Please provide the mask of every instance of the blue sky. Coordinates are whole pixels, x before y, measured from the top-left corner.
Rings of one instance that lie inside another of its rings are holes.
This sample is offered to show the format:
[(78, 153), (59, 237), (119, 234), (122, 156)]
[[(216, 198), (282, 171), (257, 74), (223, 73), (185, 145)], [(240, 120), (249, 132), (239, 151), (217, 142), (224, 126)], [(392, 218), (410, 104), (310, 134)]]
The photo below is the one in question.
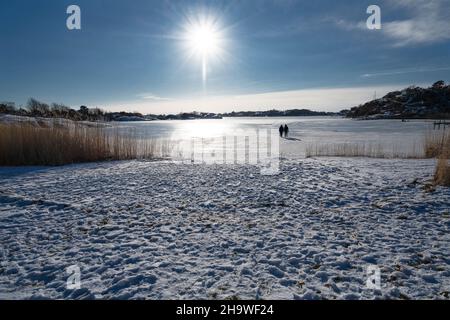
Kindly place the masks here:
[[(197, 110), (204, 111), (259, 110), (273, 107), (281, 109), (296, 107), (304, 107), (319, 110), (340, 110), (371, 99), (376, 91), (377, 95), (409, 85), (429, 85), (438, 79), (450, 81), (450, 0), (327, 1), (263, 0), (225, 1), (71, 0), (33, 0), (2, 1), (0, 5), (0, 101), (13, 101), (21, 105), (31, 96), (47, 102), (62, 102), (74, 107), (82, 105), (97, 106), (110, 110), (135, 110), (145, 113), (166, 113)], [(185, 38), (187, 25), (200, 17), (213, 18), (221, 39), (222, 55), (208, 58), (207, 83), (202, 82), (201, 59), (189, 56)], [(369, 15), (365, 11), (371, 3), (381, 6), (382, 30), (368, 30), (365, 23)], [(81, 9), (81, 30), (66, 29), (66, 7), (76, 3)]]

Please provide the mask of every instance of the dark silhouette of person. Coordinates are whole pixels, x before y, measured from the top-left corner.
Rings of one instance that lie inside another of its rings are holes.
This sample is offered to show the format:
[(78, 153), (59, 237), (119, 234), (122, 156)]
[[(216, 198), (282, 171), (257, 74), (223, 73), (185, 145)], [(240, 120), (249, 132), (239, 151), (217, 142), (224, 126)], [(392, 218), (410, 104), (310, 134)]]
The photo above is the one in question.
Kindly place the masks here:
[(288, 137), (289, 129), (286, 123), (284, 126), (284, 133), (286, 139)]
[(284, 130), (283, 125), (280, 125), (279, 129), (280, 137), (284, 136), (283, 135)]

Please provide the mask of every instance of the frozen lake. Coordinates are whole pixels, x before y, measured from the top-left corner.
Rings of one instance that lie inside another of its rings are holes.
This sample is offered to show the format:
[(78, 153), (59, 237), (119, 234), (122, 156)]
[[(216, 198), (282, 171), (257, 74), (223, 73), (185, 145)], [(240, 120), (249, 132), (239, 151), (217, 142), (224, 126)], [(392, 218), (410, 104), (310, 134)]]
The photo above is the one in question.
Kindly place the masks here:
[(235, 118), (195, 120), (174, 120), (164, 121), (130, 122), (119, 123), (120, 127), (131, 129), (141, 137), (161, 138), (185, 142), (193, 139), (203, 139), (210, 142), (212, 147), (223, 136), (238, 136), (245, 132), (259, 131), (272, 128), (276, 129), (282, 124), (287, 124), (289, 128), (289, 139), (280, 139), (280, 145), (281, 152), (284, 157), (292, 158), (305, 157), (305, 148), (313, 146), (344, 144), (374, 145), (388, 152), (395, 149), (397, 153), (412, 154), (422, 152), (424, 138), (427, 132), (432, 131), (432, 120), (412, 120), (404, 123), (399, 120), (377, 120), (363, 121), (334, 117), (242, 117)]

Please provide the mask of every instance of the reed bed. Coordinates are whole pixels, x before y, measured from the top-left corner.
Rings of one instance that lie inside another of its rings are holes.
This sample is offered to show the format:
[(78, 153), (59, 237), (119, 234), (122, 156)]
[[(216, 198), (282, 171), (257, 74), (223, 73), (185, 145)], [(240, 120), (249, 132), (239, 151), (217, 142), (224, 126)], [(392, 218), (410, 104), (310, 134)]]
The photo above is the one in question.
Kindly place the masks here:
[(305, 149), (306, 157), (322, 157), (326, 156), (339, 157), (357, 157), (380, 158), (388, 158), (411, 159), (423, 158), (423, 154), (420, 149), (415, 144), (406, 152), (401, 150), (401, 148), (395, 145), (388, 148), (379, 143), (354, 142), (356, 143), (345, 142), (347, 143), (332, 143), (326, 144), (320, 143), (308, 144)]
[(169, 152), (165, 151), (168, 143), (153, 139), (145, 139), (137, 137), (133, 132), (125, 132), (116, 128), (109, 128), (101, 125), (93, 126), (87, 126), (75, 123), (67, 126), (56, 125), (44, 126), (35, 126), (25, 123), (16, 124), (0, 124), (0, 166), (42, 165), (61, 165), (74, 163), (104, 161), (109, 160), (152, 159), (165, 156)]
[(382, 158), (412, 159), (429, 158), (437, 158), (436, 166), (433, 181), (434, 185), (450, 186), (450, 130), (437, 131), (428, 131), (424, 136), (423, 144), (419, 147), (414, 143), (409, 150), (401, 152), (401, 147), (393, 145), (390, 149), (380, 144), (368, 143), (360, 142), (362, 143), (312, 144), (306, 145), (306, 157), (319, 157), (323, 156), (346, 157), (359, 157)]
[(305, 151), (307, 157), (336, 156), (334, 157), (359, 157), (382, 158), (414, 159), (427, 158), (439, 158), (444, 153), (445, 157), (445, 150), (450, 149), (450, 130), (431, 130), (425, 133), (422, 143), (415, 143), (411, 145), (409, 150), (405, 150), (404, 146), (395, 145), (387, 146), (386, 144), (362, 142), (328, 143), (311, 143), (307, 145)]

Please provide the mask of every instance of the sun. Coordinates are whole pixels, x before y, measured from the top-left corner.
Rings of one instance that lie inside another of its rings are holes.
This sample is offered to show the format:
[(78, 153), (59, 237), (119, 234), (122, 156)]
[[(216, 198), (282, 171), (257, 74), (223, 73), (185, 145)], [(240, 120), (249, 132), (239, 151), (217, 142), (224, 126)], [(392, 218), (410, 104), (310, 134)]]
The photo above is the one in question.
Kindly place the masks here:
[(192, 51), (202, 57), (207, 57), (218, 53), (220, 46), (220, 37), (219, 32), (215, 29), (213, 25), (204, 23), (190, 27), (192, 28), (188, 32), (188, 41)]
[(224, 33), (220, 26), (218, 19), (216, 19), (211, 16), (197, 16), (197, 17), (189, 19), (184, 27), (185, 31), (184, 40), (187, 45), (188, 55), (191, 58), (196, 58), (201, 61), (201, 70), (204, 89), (206, 88), (206, 84), (207, 74), (211, 64), (221, 60), (224, 52)]

